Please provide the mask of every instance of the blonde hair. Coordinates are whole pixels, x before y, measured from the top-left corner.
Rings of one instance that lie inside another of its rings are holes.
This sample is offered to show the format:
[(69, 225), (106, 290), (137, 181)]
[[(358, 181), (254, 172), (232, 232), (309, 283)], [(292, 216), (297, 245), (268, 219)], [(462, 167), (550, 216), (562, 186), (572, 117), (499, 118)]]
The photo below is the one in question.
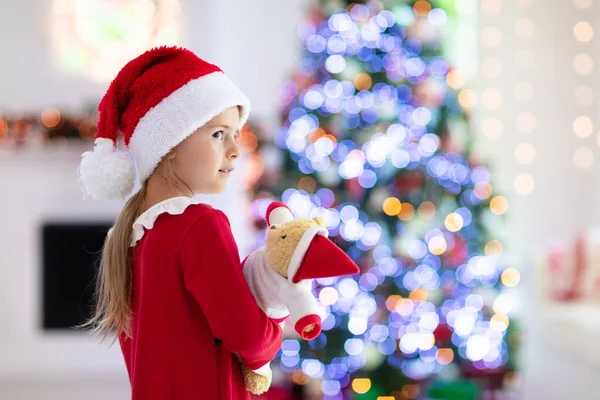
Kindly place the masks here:
[(93, 315), (90, 320), (80, 327), (91, 328), (93, 332), (102, 334), (102, 342), (114, 331), (115, 339), (124, 332), (129, 337), (131, 337), (130, 327), (132, 272), (132, 263), (131, 254), (132, 226), (141, 213), (141, 208), (146, 195), (148, 180), (142, 184), (142, 188), (128, 200), (106, 238), (103, 248), (96, 281), (95, 308)]

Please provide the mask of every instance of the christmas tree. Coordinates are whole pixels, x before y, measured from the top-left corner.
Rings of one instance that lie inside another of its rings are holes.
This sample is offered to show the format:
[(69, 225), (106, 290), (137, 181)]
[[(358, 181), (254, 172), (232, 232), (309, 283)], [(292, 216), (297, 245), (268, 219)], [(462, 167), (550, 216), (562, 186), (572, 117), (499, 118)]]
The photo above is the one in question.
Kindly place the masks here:
[(263, 215), (270, 198), (282, 198), (298, 217), (324, 216), (332, 239), (354, 259), (362, 271), (358, 276), (317, 280), (314, 292), (322, 307), (323, 333), (313, 341), (286, 339), (276, 362), (298, 384), (307, 386), (316, 397), (337, 398), (391, 399), (434, 398), (476, 398), (481, 390), (501, 387), (507, 371), (514, 371), (512, 325), (508, 317), (513, 309), (510, 288), (518, 283), (518, 271), (501, 265), (502, 243), (492, 237), (491, 231), (507, 208), (507, 201), (492, 190), (490, 172), (473, 153), (473, 136), (466, 111), (459, 100), (470, 93), (456, 91), (457, 73), (444, 56), (444, 27), (455, 11), (453, 0), (323, 2), (310, 13), (310, 21), (298, 29), (305, 48), (298, 73), (281, 88), (282, 126), (274, 138), (278, 151), (264, 141), (259, 143), (266, 174), (258, 181), (254, 206), (257, 217)]

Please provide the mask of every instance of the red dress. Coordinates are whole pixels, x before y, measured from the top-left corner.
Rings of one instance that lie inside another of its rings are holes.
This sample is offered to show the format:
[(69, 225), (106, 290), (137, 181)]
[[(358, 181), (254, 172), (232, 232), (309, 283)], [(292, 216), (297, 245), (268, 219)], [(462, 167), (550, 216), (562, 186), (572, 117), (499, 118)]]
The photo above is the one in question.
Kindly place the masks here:
[(270, 320), (258, 306), (247, 285), (242, 272), (237, 246), (233, 238), (228, 219), (222, 212), (188, 198), (178, 197), (158, 204), (144, 213), (134, 224), (134, 234), (132, 286), (132, 338), (119, 337), (130, 380), (133, 400), (170, 399), (182, 400), (193, 399), (249, 399), (235, 354), (240, 355), (245, 365), (252, 369), (257, 369), (273, 359), (282, 344), (282, 331), (276, 321)]

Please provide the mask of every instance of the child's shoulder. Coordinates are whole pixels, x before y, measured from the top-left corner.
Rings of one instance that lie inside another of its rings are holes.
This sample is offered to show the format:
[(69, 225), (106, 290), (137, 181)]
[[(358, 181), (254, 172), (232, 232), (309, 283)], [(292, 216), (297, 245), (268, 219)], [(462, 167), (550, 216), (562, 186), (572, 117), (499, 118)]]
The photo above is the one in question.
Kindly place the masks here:
[(230, 223), (225, 213), (207, 204), (200, 203), (191, 205), (182, 213), (183, 219), (178, 225), (178, 230), (182, 235), (183, 243), (192, 243), (196, 252), (200, 243), (204, 243), (204, 245), (210, 247), (211, 251), (216, 249), (211, 247), (216, 241), (220, 243), (226, 243), (230, 246), (234, 246)]
[(184, 229), (189, 230), (195, 227), (200, 230), (204, 230), (203, 228), (211, 229), (220, 228), (230, 229), (230, 223), (225, 213), (215, 208), (208, 204), (202, 203), (195, 203), (189, 205), (182, 213), (183, 220), (185, 225)]
[(184, 212), (186, 218), (190, 219), (195, 221), (201, 218), (205, 220), (224, 220), (228, 221), (226, 215), (220, 210), (216, 209), (209, 204), (203, 203), (195, 203), (186, 208)]

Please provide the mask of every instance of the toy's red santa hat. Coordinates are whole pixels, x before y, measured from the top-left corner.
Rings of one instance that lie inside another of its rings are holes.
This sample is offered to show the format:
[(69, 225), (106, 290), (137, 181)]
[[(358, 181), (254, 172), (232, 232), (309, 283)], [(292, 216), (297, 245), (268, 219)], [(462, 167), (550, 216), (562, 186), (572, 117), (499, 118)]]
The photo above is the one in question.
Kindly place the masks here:
[[(79, 178), (86, 193), (98, 199), (122, 199), (132, 192), (136, 176), (136, 166), (139, 181), (143, 182), (149, 177), (164, 155), (204, 124), (230, 107), (240, 106), (240, 127), (247, 120), (250, 109), (249, 100), (224, 74), (220, 68), (199, 58), (189, 50), (176, 47), (159, 47), (148, 51), (126, 64), (111, 84), (99, 106), (99, 119), (94, 150), (83, 154), (79, 169)], [(122, 134), (129, 152), (117, 151), (117, 133)]]
[[(348, 255), (344, 252), (327, 237), (328, 233), (327, 229), (318, 225), (308, 229), (301, 238), (299, 243), (292, 256), (290, 264), (288, 268), (288, 279), (293, 283), (297, 283), (303, 280), (319, 278), (334, 277), (354, 274), (359, 272), (357, 265), (352, 261)], [(274, 202), (269, 205), (266, 214), (266, 220), (269, 226), (283, 223), (292, 220), (293, 216), (290, 209), (283, 203), (279, 202)]]

